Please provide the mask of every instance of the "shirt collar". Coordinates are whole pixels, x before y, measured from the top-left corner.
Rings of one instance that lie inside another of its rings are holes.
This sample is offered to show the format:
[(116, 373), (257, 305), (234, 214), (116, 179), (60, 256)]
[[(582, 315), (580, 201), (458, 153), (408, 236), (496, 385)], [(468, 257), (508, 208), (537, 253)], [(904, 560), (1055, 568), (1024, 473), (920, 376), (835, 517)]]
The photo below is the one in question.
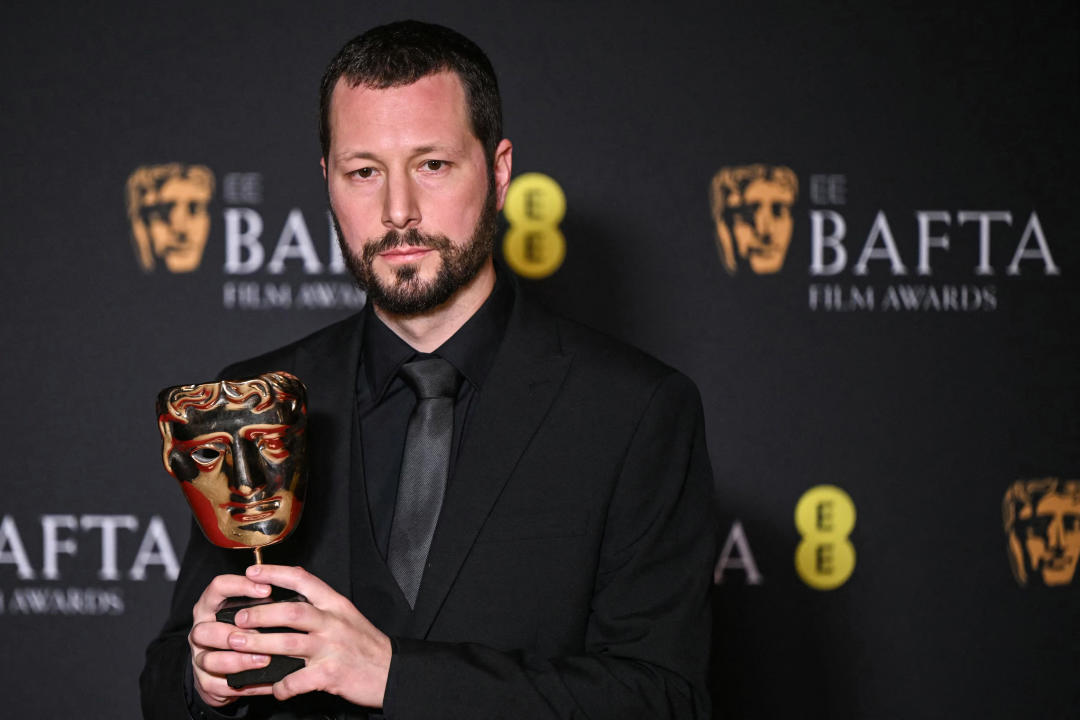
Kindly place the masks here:
[[(493, 362), (510, 316), (514, 298), (513, 283), (503, 276), (504, 271), (496, 265), (496, 281), (493, 291), (481, 306), (456, 333), (432, 353), (450, 362), (471, 386), (480, 389)], [(365, 309), (368, 315), (364, 325), (361, 357), (364, 377), (375, 402), (380, 402), (402, 364), (424, 354), (419, 353), (398, 336), (378, 318), (369, 304)]]

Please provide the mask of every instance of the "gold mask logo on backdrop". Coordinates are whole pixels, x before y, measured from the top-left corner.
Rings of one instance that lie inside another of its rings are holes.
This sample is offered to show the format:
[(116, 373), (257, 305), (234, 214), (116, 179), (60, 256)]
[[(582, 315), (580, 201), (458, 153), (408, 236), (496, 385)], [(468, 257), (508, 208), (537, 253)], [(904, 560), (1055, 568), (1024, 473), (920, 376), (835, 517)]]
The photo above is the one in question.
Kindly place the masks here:
[(790, 245), (793, 230), (792, 207), (798, 196), (799, 184), (796, 174), (788, 167), (760, 164), (720, 168), (711, 181), (710, 202), (716, 229), (716, 239), (721, 261), (728, 273), (734, 275), (740, 265), (748, 265), (754, 274), (774, 274), (782, 268)]
[(1057, 478), (1019, 479), (1006, 490), (1002, 504), (1004, 529), (1007, 536), (1009, 562), (1018, 585), (1026, 586), (1033, 581), (1038, 581), (1047, 586), (1064, 586), (1073, 582), (1080, 552), (1080, 480), (1061, 480)]
[(127, 207), (136, 257), (143, 270), (149, 272), (155, 268), (156, 260), (160, 258), (169, 272), (176, 273), (192, 272), (199, 267), (208, 238), (211, 224), (208, 205), (213, 196), (215, 185), (214, 174), (205, 166), (170, 163), (139, 167), (129, 177), (126, 184)]

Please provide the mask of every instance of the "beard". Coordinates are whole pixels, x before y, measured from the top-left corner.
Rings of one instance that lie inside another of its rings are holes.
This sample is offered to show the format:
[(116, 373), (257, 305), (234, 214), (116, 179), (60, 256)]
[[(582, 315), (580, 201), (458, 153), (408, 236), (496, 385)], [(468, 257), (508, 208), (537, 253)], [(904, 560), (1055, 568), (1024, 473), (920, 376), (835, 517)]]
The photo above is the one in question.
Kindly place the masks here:
[[(346, 240), (332, 206), (330, 210), (345, 263), (360, 288), (366, 292), (368, 300), (384, 312), (401, 316), (415, 316), (431, 310), (443, 304), (473, 279), (493, 253), (497, 214), (494, 187), (490, 186), (479, 218), (468, 241), (456, 247), (446, 235), (430, 235), (413, 228), (404, 231), (390, 230), (379, 239), (366, 243), (361, 253), (354, 253)], [(379, 254), (401, 246), (419, 247), (436, 251), (441, 259), (435, 279), (425, 280), (420, 277), (418, 264), (409, 264), (394, 268), (391, 282), (384, 282), (373, 269), (373, 261)]]

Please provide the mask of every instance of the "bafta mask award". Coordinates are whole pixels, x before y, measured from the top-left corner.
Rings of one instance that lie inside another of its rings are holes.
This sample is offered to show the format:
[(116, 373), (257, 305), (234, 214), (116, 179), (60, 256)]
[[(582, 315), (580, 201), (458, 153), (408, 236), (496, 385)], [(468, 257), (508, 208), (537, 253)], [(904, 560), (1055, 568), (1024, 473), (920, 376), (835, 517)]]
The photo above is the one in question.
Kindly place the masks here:
[[(247, 380), (230, 380), (165, 388), (157, 397), (158, 423), (163, 442), (163, 463), (170, 474), (177, 479), (198, 524), (209, 541), (222, 548), (253, 550), (255, 564), (262, 563), (262, 548), (282, 541), (294, 530), (300, 518), (306, 492), (306, 392), (301, 380), (286, 372), (272, 372)], [(276, 681), (305, 664), (302, 659), (273, 655), (268, 666), (227, 676), (231, 687)], [(217, 613), (218, 621), (231, 623), (239, 609), (269, 602), (307, 601), (303, 596), (276, 586), (268, 599), (229, 598)], [(292, 631), (287, 628), (262, 628), (260, 632)]]

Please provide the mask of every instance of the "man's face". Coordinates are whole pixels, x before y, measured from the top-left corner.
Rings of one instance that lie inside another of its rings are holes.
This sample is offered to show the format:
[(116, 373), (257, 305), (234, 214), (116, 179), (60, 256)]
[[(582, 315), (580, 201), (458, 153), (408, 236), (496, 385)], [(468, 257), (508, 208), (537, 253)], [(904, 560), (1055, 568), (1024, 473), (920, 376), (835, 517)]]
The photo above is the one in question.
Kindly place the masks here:
[(167, 447), (168, 466), (178, 480), (199, 523), (210, 540), (219, 546), (232, 548), (262, 546), (281, 540), (292, 530), (299, 518), (303, 497), (305, 441), (299, 415), (278, 404), (259, 414), (248, 408), (219, 407), (204, 411), (190, 410), (187, 423), (171, 422), (171, 445)]
[(1048, 493), (1041, 498), (1033, 509), (1030, 505), (1022, 509), (1018, 517), (1018, 525), (1022, 528), (1021, 535), (1032, 571), (1041, 572), (1045, 584), (1050, 586), (1067, 584), (1072, 581), (1080, 554), (1080, 498), (1058, 493)]
[(752, 270), (759, 275), (778, 272), (783, 265), (792, 235), (793, 225), (791, 209), (795, 199), (791, 189), (779, 183), (763, 179), (749, 182), (741, 196), (731, 195), (732, 203), (726, 212), (735, 243), (735, 249), (738, 257), (749, 262)]
[(493, 176), (489, 170), (483, 147), (471, 130), (463, 86), (456, 74), (445, 72), (424, 77), (411, 85), (382, 89), (351, 87), (339, 80), (331, 99), (329, 117), (331, 141), (324, 167), (330, 203), (347, 263), (377, 308), (399, 315), (417, 315), (440, 305), (489, 265), (495, 228), (495, 215), (503, 201), (510, 174), (510, 144), (505, 139), (496, 150)]

